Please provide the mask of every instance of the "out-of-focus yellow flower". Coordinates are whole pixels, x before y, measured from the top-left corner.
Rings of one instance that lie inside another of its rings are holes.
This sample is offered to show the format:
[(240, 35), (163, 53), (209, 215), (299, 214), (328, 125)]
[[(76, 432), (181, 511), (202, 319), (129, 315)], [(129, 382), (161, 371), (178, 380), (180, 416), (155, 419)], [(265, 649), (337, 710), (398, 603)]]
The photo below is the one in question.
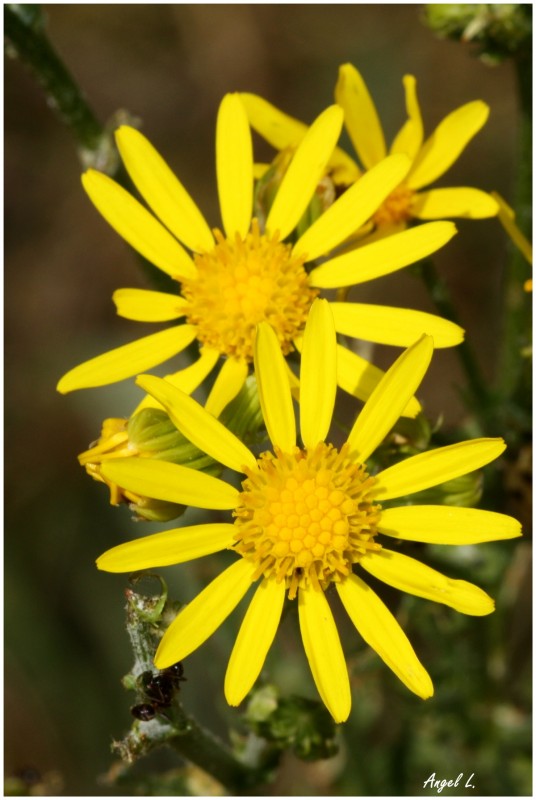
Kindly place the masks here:
[[(390, 192), (361, 233), (383, 235), (404, 229), (411, 219), (435, 220), (455, 217), (477, 219), (495, 216), (498, 212), (497, 201), (489, 194), (476, 188), (462, 187), (430, 189), (425, 188), (445, 173), (458, 158), (469, 142), (487, 121), (489, 107), (483, 101), (472, 101), (446, 116), (425, 141), (421, 113), (417, 97), (416, 80), (411, 74), (403, 77), (408, 118), (396, 136), (388, 150), (378, 113), (364, 81), (357, 69), (349, 63), (340, 67), (335, 92), (335, 100), (344, 110), (345, 126), (359, 159), (359, 164), (338, 148), (327, 165), (336, 184), (349, 186), (363, 179), (363, 174), (372, 169), (388, 155), (403, 154), (410, 158), (411, 166), (402, 181)], [(251, 126), (278, 150), (297, 147), (307, 130), (307, 126), (283, 113), (258, 96), (244, 93), (242, 98), (246, 107)], [(354, 231), (362, 224), (360, 220)]]
[[(331, 252), (360, 225), (366, 223), (406, 175), (411, 161), (399, 153), (381, 161), (321, 215), (292, 245), (285, 242), (299, 223), (326, 169), (342, 128), (343, 112), (337, 105), (324, 110), (302, 138), (279, 185), (262, 231), (253, 215), (253, 159), (250, 127), (242, 100), (237, 94), (224, 97), (219, 110), (216, 137), (217, 179), (224, 232), (212, 232), (191, 197), (147, 139), (135, 129), (123, 126), (116, 133), (118, 148), (132, 180), (154, 215), (106, 175), (90, 169), (83, 177), (84, 187), (100, 213), (136, 250), (181, 284), (181, 295), (137, 289), (120, 289), (113, 295), (119, 315), (144, 323), (186, 318), (184, 323), (145, 337), (83, 363), (66, 374), (57, 385), (60, 392), (112, 383), (152, 368), (184, 350), (193, 341), (199, 342), (199, 360), (167, 379), (190, 394), (220, 361), (222, 365), (206, 406), (216, 417), (243, 385), (252, 361), (255, 327), (262, 321), (270, 325), (285, 355), (295, 348), (302, 335), (309, 307), (320, 290), (351, 286), (388, 274), (434, 252), (451, 238), (456, 230), (451, 222), (435, 222), (328, 260), (308, 271), (305, 264)], [(338, 333), (372, 342), (404, 347), (413, 343), (424, 332), (432, 334), (437, 347), (450, 347), (462, 341), (463, 331), (451, 322), (419, 311), (376, 305), (339, 302), (331, 304)], [(346, 348), (339, 362), (339, 386), (365, 400), (381, 378), (382, 372)], [(416, 414), (417, 405), (407, 411)]]
[(457, 507), (403, 505), (383, 510), (380, 503), (405, 496), (474, 471), (498, 457), (506, 447), (502, 439), (476, 439), (418, 454), (371, 476), (365, 463), (392, 428), (422, 380), (432, 356), (432, 337), (424, 336), (402, 354), (381, 380), (353, 425), (344, 445), (339, 449), (327, 442), (336, 395), (337, 351), (334, 321), (328, 301), (314, 301), (304, 333), (301, 363), (299, 416), (301, 445), (297, 445), (297, 429), (286, 365), (276, 334), (267, 322), (260, 323), (255, 343), (255, 368), (264, 420), (274, 449), (258, 457), (188, 395), (162, 379), (142, 375), (137, 382), (165, 407), (174, 423), (192, 442), (231, 469), (244, 474), (241, 492), (230, 483), (169, 463), (119, 459), (102, 465), (104, 475), (136, 492), (140, 491), (168, 501), (233, 512), (234, 521), (191, 526), (146, 537), (112, 548), (96, 561), (100, 570), (125, 572), (180, 563), (228, 548), (239, 558), (181, 610), (164, 635), (154, 661), (161, 669), (191, 654), (216, 630), (239, 603), (253, 583), (258, 582), (232, 652), (225, 680), (225, 695), (230, 705), (238, 705), (253, 686), (277, 631), (285, 598), (297, 601), (302, 641), (319, 694), (337, 723), (346, 720), (351, 708), (350, 683), (338, 633), (325, 593), (332, 583), (358, 632), (409, 689), (424, 699), (433, 694), (432, 682), (395, 618), (361, 576), (368, 573), (403, 591), (450, 606), (463, 613), (482, 616), (493, 611), (493, 601), (484, 591), (466, 581), (450, 579), (421, 563), (381, 544), (380, 537), (444, 544), (468, 544), (520, 536), (520, 524), (506, 515)]

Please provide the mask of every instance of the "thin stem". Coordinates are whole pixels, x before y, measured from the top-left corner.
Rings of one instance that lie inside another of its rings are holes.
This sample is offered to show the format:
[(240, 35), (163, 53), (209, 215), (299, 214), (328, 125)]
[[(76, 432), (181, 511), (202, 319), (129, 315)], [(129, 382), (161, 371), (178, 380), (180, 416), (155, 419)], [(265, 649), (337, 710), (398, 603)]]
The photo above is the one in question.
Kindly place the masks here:
[[(127, 735), (122, 740), (114, 742), (113, 749), (124, 761), (130, 764), (157, 748), (167, 744), (185, 759), (195, 764), (212, 776), (230, 791), (238, 793), (257, 786), (266, 781), (266, 769), (261, 765), (250, 765), (239, 759), (220, 741), (185, 712), (180, 701), (180, 692), (176, 692), (172, 705), (161, 708), (156, 717), (146, 722), (134, 721)], [(158, 628), (163, 616), (169, 620), (177, 613), (167, 601), (167, 588), (162, 578), (147, 574), (131, 578), (131, 583), (138, 583), (139, 578), (157, 578), (161, 585), (160, 594), (152, 597), (127, 588), (126, 626), (134, 657), (133, 670), (123, 678), (123, 686), (140, 694), (140, 676), (147, 670), (154, 671), (153, 658), (159, 639)], [(141, 691), (140, 701), (147, 702)]]
[(45, 35), (42, 13), (38, 7), (9, 4), (4, 7), (5, 35), (9, 46), (14, 49), (17, 56), (29, 67), (49, 98), (51, 105), (55, 108), (62, 119), (71, 129), (81, 147), (90, 150), (96, 150), (103, 135), (103, 127), (88, 105), (82, 93)]
[[(14, 55), (27, 65), (46, 94), (49, 106), (55, 109), (61, 119), (73, 133), (78, 145), (78, 153), (84, 168), (93, 167), (108, 174), (131, 192), (132, 186), (119, 158), (113, 139), (112, 129), (126, 112), (118, 112), (106, 126), (102, 125), (87, 102), (85, 96), (56, 52), (46, 35), (43, 13), (39, 5), (27, 5), (9, 4), (4, 7), (5, 33), (8, 54)], [(156, 289), (176, 294), (178, 287), (175, 281), (137, 253), (138, 259), (146, 275)]]
[(209, 732), (205, 730), (194, 720), (185, 714), (184, 710), (178, 704), (174, 704), (171, 717), (174, 725), (178, 733), (167, 741), (180, 755), (200, 767), (211, 775), (228, 789), (233, 792), (242, 792), (265, 782), (266, 777), (263, 770), (259, 771), (241, 762), (228, 751), (221, 742)]
[[(530, 402), (530, 368), (527, 359), (522, 356), (523, 349), (528, 347), (530, 340), (530, 323), (531, 307), (530, 296), (522, 287), (528, 275), (528, 266), (522, 254), (515, 248), (511, 248), (511, 256), (505, 272), (502, 294), (504, 298), (502, 348), (499, 361), (498, 390), (502, 397), (509, 401), (515, 396), (518, 402), (525, 406)], [(530, 236), (532, 211), (532, 74), (530, 57), (521, 54), (514, 61), (516, 71), (520, 109), (519, 145), (515, 203), (516, 221), (525, 236)]]
[[(493, 397), (488, 388), (481, 371), (479, 363), (469, 342), (465, 338), (455, 349), (466, 377), (470, 393), (469, 401), (473, 411), (480, 422), (483, 431), (488, 430), (490, 417), (489, 412), (494, 403)], [(426, 259), (419, 263), (416, 270), (427, 289), (436, 307), (443, 317), (456, 324), (460, 324), (459, 316), (453, 302), (447, 285), (441, 277), (430, 259)]]

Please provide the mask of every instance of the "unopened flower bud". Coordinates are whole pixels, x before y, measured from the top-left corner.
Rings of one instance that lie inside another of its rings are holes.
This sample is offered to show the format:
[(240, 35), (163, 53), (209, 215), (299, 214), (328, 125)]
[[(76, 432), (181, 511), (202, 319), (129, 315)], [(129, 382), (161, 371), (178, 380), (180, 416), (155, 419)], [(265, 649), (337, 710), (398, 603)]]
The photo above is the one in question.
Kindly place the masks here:
[[(255, 193), (255, 216), (263, 227), (271, 207), (294, 154), (292, 147), (278, 153), (269, 167), (256, 184)], [(330, 176), (326, 175), (320, 181), (310, 202), (296, 228), (292, 238), (298, 238), (332, 205), (336, 198), (335, 185)]]
[(337, 752), (334, 721), (323, 705), (316, 701), (295, 695), (288, 697), (280, 697), (275, 686), (268, 685), (252, 691), (246, 713), (246, 719), (250, 728), (260, 736), (284, 750), (292, 749), (297, 757), (307, 761), (329, 758)]
[[(137, 517), (151, 521), (167, 521), (184, 514), (185, 506), (135, 494), (103, 477), (101, 467), (103, 462), (119, 458), (147, 458), (168, 461), (213, 475), (221, 473), (221, 465), (190, 442), (176, 427), (163, 409), (146, 407), (129, 418), (108, 418), (103, 423), (100, 438), (87, 450), (78, 456), (78, 460), (92, 478), (106, 484), (110, 491), (110, 504), (117, 505), (127, 502)], [(263, 421), (255, 378), (250, 376), (235, 399), (221, 413), (221, 422), (238, 437), (250, 445), (254, 445)]]
[(491, 64), (499, 63), (507, 57), (529, 53), (532, 33), (531, 16), (531, 5), (517, 4), (428, 4), (425, 8), (425, 22), (429, 28), (441, 37), (477, 45), (479, 57), (484, 61)]
[(175, 427), (164, 410), (153, 408), (144, 408), (129, 419), (111, 418), (104, 420), (100, 437), (89, 449), (78, 456), (80, 464), (85, 467), (88, 474), (96, 480), (106, 483), (110, 491), (110, 504), (117, 505), (124, 502), (129, 504), (132, 511), (140, 518), (152, 521), (167, 521), (183, 514), (185, 509), (182, 505), (137, 495), (104, 478), (101, 471), (102, 463), (111, 459), (137, 457), (170, 461), (196, 469), (217, 472), (219, 468), (216, 462), (189, 442)]

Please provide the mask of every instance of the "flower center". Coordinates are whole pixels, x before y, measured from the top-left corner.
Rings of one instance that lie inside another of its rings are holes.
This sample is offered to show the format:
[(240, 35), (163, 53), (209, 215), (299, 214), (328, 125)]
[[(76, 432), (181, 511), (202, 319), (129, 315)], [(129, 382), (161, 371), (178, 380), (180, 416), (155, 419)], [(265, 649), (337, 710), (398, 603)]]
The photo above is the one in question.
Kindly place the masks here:
[(247, 478), (242, 483), (241, 504), (234, 511), (236, 531), (236, 551), (258, 566), (254, 578), (274, 576), (278, 582), (285, 580), (289, 598), (293, 600), (298, 589), (310, 586), (325, 589), (330, 582), (339, 582), (350, 574), (353, 565), (368, 551), (382, 548), (374, 540), (381, 507), (373, 504), (372, 495), (375, 479), (367, 474), (364, 467), (351, 461), (347, 455), (347, 444), (339, 450), (330, 445), (319, 443), (313, 451), (296, 448), (290, 455), (275, 448), (275, 454), (264, 452), (258, 460), (258, 472), (247, 470)]
[(183, 280), (182, 293), (189, 303), (188, 322), (196, 326), (198, 339), (204, 344), (217, 350), (222, 354), (252, 361), (255, 330), (260, 321), (267, 321), (277, 334), (283, 353), (287, 355), (292, 349), (292, 339), (303, 329), (308, 311), (317, 291), (309, 287), (308, 277), (303, 265), (305, 257), (293, 258), (290, 246), (279, 242), (277, 233), (271, 237), (260, 233), (257, 221), (253, 220), (252, 229), (243, 240), (237, 233), (234, 240), (224, 238), (220, 231), (215, 231), (217, 243), (210, 252), (194, 256), (198, 274), (195, 278)]
[(389, 195), (373, 216), (373, 220), (376, 226), (381, 226), (394, 224), (406, 221), (411, 218), (411, 203), (414, 193), (407, 185), (401, 184)]

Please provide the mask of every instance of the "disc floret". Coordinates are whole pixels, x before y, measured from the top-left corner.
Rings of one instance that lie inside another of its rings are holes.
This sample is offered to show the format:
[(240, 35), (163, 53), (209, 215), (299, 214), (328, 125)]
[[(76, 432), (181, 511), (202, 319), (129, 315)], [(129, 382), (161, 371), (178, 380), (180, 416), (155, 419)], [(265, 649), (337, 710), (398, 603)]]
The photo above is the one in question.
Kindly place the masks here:
[(220, 231), (215, 230), (216, 244), (212, 250), (195, 256), (197, 276), (183, 281), (182, 292), (189, 305), (187, 321), (196, 326), (198, 339), (205, 345), (218, 350), (221, 354), (252, 361), (256, 326), (263, 321), (268, 322), (276, 332), (284, 355), (292, 351), (292, 340), (303, 329), (309, 308), (318, 292), (310, 287), (304, 266), (305, 256), (292, 256), (291, 246), (280, 242), (278, 233), (271, 235), (261, 233), (257, 221), (253, 220), (250, 232), (243, 238), (237, 233), (234, 238), (225, 238)]
[(351, 573), (352, 567), (365, 553), (382, 548), (374, 541), (381, 507), (373, 502), (374, 478), (367, 474), (364, 466), (349, 459), (346, 444), (339, 450), (321, 441), (312, 452), (295, 447), (292, 453), (284, 453), (276, 447), (274, 453), (264, 452), (258, 460), (258, 471), (247, 470), (247, 479), (242, 483), (241, 504), (235, 509), (236, 549), (244, 558), (257, 563), (256, 577), (275, 577), (277, 582), (285, 581), (289, 598), (293, 600), (299, 588), (325, 589), (331, 582), (339, 582)]
[(388, 196), (373, 216), (373, 220), (376, 226), (383, 226), (396, 224), (408, 221), (412, 216), (412, 201), (415, 193), (406, 184), (402, 184), (393, 191)]

